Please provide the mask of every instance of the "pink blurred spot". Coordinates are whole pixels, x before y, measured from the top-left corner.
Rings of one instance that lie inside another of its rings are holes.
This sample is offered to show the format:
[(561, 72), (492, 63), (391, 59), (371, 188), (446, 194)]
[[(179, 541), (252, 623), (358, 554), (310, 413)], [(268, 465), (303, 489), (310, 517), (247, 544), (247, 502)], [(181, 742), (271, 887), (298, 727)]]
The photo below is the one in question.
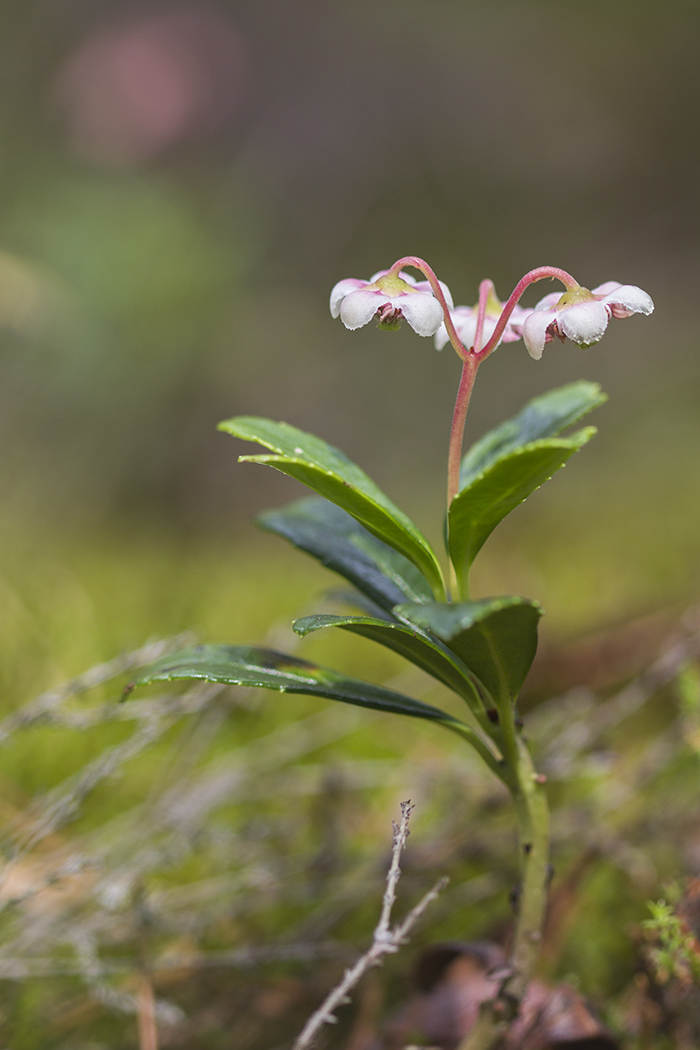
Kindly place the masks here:
[(219, 13), (185, 8), (99, 30), (86, 39), (70, 57), (57, 79), (57, 98), (67, 117), (71, 140), (77, 151), (88, 158), (111, 165), (132, 166), (151, 159), (167, 147), (192, 136), (210, 133), (228, 121), (241, 102), (245, 77), (245, 57), (241, 37), (231, 21)]

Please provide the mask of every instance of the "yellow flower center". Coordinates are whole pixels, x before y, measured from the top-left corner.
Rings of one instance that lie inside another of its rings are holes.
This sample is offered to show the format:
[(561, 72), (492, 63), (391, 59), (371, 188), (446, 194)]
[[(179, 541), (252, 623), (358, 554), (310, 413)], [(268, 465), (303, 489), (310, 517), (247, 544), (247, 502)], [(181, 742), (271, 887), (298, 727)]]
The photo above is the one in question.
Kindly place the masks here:
[(419, 291), (396, 274), (392, 275), (387, 274), (377, 279), (373, 284), (367, 287), (371, 289), (377, 289), (392, 297), (402, 294)]
[(596, 297), (589, 289), (580, 286), (574, 289), (566, 291), (560, 298), (557, 303), (557, 307), (566, 307), (575, 305), (579, 303), (590, 301), (594, 301)]
[[(503, 305), (497, 298), (493, 289), (491, 289), (486, 302), (485, 315), (494, 318), (499, 318), (503, 309)], [(475, 315), (478, 315), (478, 303), (473, 307)]]

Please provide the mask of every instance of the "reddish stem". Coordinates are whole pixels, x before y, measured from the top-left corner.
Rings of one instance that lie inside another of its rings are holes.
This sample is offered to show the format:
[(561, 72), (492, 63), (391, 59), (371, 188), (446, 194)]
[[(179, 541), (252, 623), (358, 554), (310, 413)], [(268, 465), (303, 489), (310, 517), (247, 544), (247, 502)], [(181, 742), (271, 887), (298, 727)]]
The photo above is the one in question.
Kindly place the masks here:
[(467, 412), (479, 362), (477, 355), (481, 342), (489, 295), (495, 290), (492, 282), (487, 279), (481, 282), (479, 289), (479, 300), (474, 345), (464, 360), (462, 374), (457, 395), (451, 430), (448, 460), (448, 481), (447, 504), (448, 508), (459, 490), (459, 477), (463, 435)]
[(146, 973), (141, 975), (138, 996), (138, 1014), (139, 1044), (140, 1050), (158, 1050), (158, 1038), (155, 1014), (155, 999), (152, 984)]
[(445, 327), (453, 347), (460, 358), (464, 361), (468, 356), (468, 351), (464, 346), (458, 336), (451, 318), (450, 310), (439, 282), (434, 272), (428, 263), (418, 257), (409, 256), (400, 259), (394, 263), (388, 273), (390, 275), (395, 275), (405, 266), (414, 267), (424, 274), (430, 284), (433, 293), (443, 309)]
[(571, 275), (559, 268), (546, 266), (534, 269), (524, 276), (516, 286), (504, 307), (495, 329), (489, 341), (477, 354), (479, 361), (484, 360), (495, 348), (499, 342), (514, 308), (525, 290), (529, 285), (545, 278), (554, 278), (560, 280), (569, 291), (577, 289), (579, 285)]
[(569, 291), (580, 287), (571, 275), (557, 267), (539, 267), (526, 274), (517, 285), (504, 307), (493, 334), (484, 347), (480, 348), (489, 296), (495, 289), (490, 279), (482, 281), (479, 288), (479, 300), (474, 345), (471, 349), (465, 348), (456, 331), (444, 294), (434, 271), (422, 258), (407, 255), (395, 262), (387, 273), (392, 276), (398, 274), (404, 266), (410, 266), (420, 271), (427, 278), (432, 291), (442, 308), (445, 326), (452, 345), (463, 363), (463, 367), (455, 405), (451, 429), (448, 462), (447, 509), (459, 491), (461, 455), (465, 422), (474, 382), (479, 365), (498, 345), (512, 312), (526, 288), (531, 284), (546, 278), (555, 278), (560, 280)]
[(456, 400), (451, 430), (448, 460), (448, 483), (447, 502), (448, 508), (459, 490), (460, 464), (464, 429), (467, 412), (479, 362), (476, 355), (471, 354), (464, 360), (461, 378)]
[(477, 319), (473, 349), (474, 353), (478, 353), (481, 346), (485, 318), (489, 295), (493, 292), (495, 295), (495, 288), (491, 280), (485, 279), (480, 283), (479, 290), (478, 310)]

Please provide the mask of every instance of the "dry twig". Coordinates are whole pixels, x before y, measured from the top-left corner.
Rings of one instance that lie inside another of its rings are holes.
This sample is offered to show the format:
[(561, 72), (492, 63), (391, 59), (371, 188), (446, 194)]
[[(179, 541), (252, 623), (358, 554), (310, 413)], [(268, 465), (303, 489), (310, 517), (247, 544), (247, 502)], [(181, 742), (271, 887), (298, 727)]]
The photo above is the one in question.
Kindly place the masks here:
[(192, 642), (193, 637), (190, 631), (169, 639), (147, 642), (143, 647), (120, 656), (110, 661), (93, 667), (84, 673), (57, 687), (42, 694), (33, 701), (0, 722), (0, 744), (4, 744), (8, 737), (15, 731), (41, 722), (70, 697), (78, 695), (107, 682), (130, 670), (146, 666), (162, 656)]
[(323, 1025), (337, 1023), (334, 1011), (340, 1006), (350, 1001), (348, 995), (367, 971), (380, 964), (384, 955), (397, 952), (407, 939), (408, 935), (424, 912), (448, 882), (444, 876), (423, 897), (400, 924), (391, 929), (390, 925), (391, 913), (396, 896), (396, 888), (401, 872), (399, 864), (402, 851), (409, 833), (408, 824), (413, 807), (409, 800), (401, 803), (402, 818), (399, 825), (393, 824), (394, 834), (391, 865), (388, 872), (380, 919), (374, 932), (372, 944), (368, 951), (357, 960), (353, 967), (345, 971), (343, 978), (309, 1019), (291, 1050), (308, 1050)]

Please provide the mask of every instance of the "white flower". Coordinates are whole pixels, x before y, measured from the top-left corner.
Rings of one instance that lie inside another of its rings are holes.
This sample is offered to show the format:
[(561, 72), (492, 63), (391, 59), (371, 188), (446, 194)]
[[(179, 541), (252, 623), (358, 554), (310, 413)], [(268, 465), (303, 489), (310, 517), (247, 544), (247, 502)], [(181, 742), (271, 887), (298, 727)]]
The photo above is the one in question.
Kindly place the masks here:
[[(422, 336), (433, 336), (443, 321), (443, 309), (433, 294), (428, 281), (417, 281), (403, 272), (388, 276), (389, 271), (384, 270), (377, 273), (368, 281), (356, 279), (345, 279), (336, 284), (330, 295), (330, 310), (334, 318), (339, 316), (347, 329), (354, 330), (367, 324), (376, 316), (381, 327), (389, 329), (398, 328), (403, 317), (416, 333)], [(439, 283), (449, 307), (453, 306), (452, 296), (446, 284)]]
[(557, 337), (563, 341), (568, 337), (579, 347), (585, 348), (599, 341), (606, 330), (610, 317), (627, 318), (638, 312), (647, 316), (655, 309), (650, 295), (637, 287), (609, 281), (590, 291), (584, 288), (573, 289), (560, 295), (556, 291), (544, 297), (526, 319), (522, 327), (522, 336), (530, 355), (537, 360), (541, 358), (545, 344)]
[[(459, 338), (467, 349), (472, 348), (475, 342), (478, 312), (478, 304), (472, 307), (459, 306), (450, 312), (452, 321)], [(498, 345), (502, 342), (512, 342), (521, 338), (524, 321), (532, 311), (516, 305), (506, 325)], [(480, 349), (491, 339), (504, 306), (491, 294), (488, 299), (483, 326)], [(435, 336), (435, 348), (441, 351), (449, 339), (447, 330), (443, 322)]]

